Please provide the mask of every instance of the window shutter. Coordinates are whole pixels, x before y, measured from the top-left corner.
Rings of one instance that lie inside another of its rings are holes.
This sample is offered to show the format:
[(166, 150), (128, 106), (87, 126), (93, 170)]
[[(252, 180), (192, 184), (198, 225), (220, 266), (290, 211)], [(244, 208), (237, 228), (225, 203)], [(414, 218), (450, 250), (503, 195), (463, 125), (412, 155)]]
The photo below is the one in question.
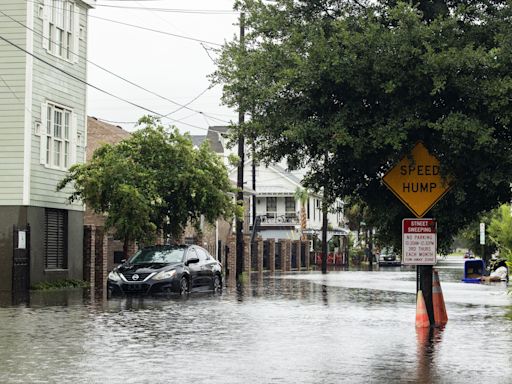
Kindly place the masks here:
[(76, 113), (72, 113), (71, 116), (70, 138), (70, 165), (77, 163), (77, 117)]
[(46, 152), (47, 134), (48, 130), (47, 123), (48, 116), (47, 115), (47, 104), (42, 102), (41, 107), (41, 115), (40, 138), (40, 164), (46, 165)]
[(43, 13), (43, 32), (42, 43), (43, 49), (44, 47), (46, 51), (50, 52), (49, 46), (50, 24), (51, 1), (52, 0), (44, 0)]
[(63, 210), (47, 209), (45, 211), (46, 220), (45, 237), (45, 267), (48, 269), (67, 269), (67, 212)]
[(75, 2), (75, 4), (73, 18), (74, 23), (72, 31), (73, 41), (73, 55), (72, 59), (73, 63), (78, 63), (79, 59), (78, 54), (79, 56), (80, 48), (79, 50), (80, 44), (80, 9), (77, 5)]

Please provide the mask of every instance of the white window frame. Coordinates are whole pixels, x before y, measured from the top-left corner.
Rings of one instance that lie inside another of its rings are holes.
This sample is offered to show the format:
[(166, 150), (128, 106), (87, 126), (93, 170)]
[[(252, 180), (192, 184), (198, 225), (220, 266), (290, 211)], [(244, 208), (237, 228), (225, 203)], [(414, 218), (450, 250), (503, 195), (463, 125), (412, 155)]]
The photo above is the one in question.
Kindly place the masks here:
[(40, 163), (47, 168), (67, 171), (71, 165), (76, 164), (77, 140), (77, 119), (76, 115), (71, 108), (49, 101), (41, 104), (40, 154)]
[(75, 1), (67, 0), (43, 0), (44, 2), (42, 13), (43, 25), (43, 34), (42, 45), (48, 53), (59, 58), (72, 63), (77, 63), (79, 59), (80, 19), (80, 10)]

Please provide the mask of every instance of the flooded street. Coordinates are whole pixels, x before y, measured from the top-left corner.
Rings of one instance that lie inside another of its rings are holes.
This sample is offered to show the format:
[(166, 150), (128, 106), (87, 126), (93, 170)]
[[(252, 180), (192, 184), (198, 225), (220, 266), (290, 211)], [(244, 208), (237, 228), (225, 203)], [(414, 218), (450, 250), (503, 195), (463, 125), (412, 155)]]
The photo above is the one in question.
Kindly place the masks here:
[(324, 276), (317, 272), (256, 276), (241, 292), (229, 287), (220, 295), (193, 294), (188, 298), (117, 298), (106, 301), (91, 301), (81, 291), (33, 293), (29, 306), (3, 306), (0, 310), (0, 383), (172, 383), (192, 381), (202, 383), (465, 383), (481, 381), (496, 383), (512, 383), (512, 296), (506, 295), (505, 284), (486, 285), (461, 283), (462, 263), (445, 264), (439, 268), (449, 321), (445, 328), (430, 335), (416, 332), (415, 323), (415, 272), (394, 267), (371, 271), (333, 271)]

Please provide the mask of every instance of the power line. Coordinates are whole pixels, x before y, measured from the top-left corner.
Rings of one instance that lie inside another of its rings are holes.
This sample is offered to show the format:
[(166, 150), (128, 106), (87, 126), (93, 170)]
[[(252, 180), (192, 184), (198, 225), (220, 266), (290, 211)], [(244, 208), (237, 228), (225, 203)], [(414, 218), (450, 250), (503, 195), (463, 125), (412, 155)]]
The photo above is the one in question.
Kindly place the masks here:
[(131, 6), (108, 5), (106, 4), (96, 4), (95, 7), (100, 7), (121, 9), (136, 10), (141, 10), (162, 12), (171, 13), (192, 14), (215, 15), (235, 15), (239, 13), (232, 10), (215, 10), (209, 9), (211, 10), (195, 9), (180, 9), (158, 8), (154, 8)]
[[(135, 28), (149, 31), (161, 34), (172, 36), (178, 38), (204, 43), (221, 47), (223, 45), (221, 44), (204, 40), (187, 36), (159, 30), (136, 25), (119, 21), (92, 15), (93, 14), (88, 14), (88, 17), (90, 17), (110, 22), (131, 27)], [(32, 2), (36, 4), (45, 5), (39, 1), (35, 0), (27, 0), (28, 2)], [(54, 8), (56, 6), (50, 5), (50, 7)], [(73, 11), (73, 13), (80, 12), (78, 11)], [(143, 9), (148, 9), (146, 8), (140, 8)]]
[[(21, 51), (22, 51), (36, 59), (62, 73), (71, 78), (105, 94), (138, 108), (146, 111), (158, 117), (165, 117), (165, 116), (157, 112), (133, 102), (123, 98), (89, 83), (49, 62), (28, 51), (9, 40), (4, 37), (0, 35), (0, 39), (11, 45)], [(207, 130), (208, 129), (180, 121), (178, 120), (172, 119), (170, 120), (176, 121), (191, 127), (203, 130)]]
[[(136, 87), (173, 104), (179, 106), (179, 108), (169, 113), (162, 116), (171, 120), (179, 122), (183, 121), (169, 118), (170, 115), (180, 110), (185, 108), (198, 114), (206, 115), (204, 112), (187, 107), (196, 100), (212, 87), (209, 87), (203, 91), (197, 96), (189, 102), (185, 104), (181, 104), (175, 101), (164, 96), (160, 95), (137, 84), (107, 69), (99, 65), (76, 53), (72, 52), (72, 54), (79, 58), (120, 79), (126, 82), (131, 85)], [(0, 9), (0, 14), (1, 14), (13, 21), (17, 23), (25, 28), (51, 42), (57, 46), (57, 43), (50, 40), (40, 33), (31, 28), (17, 20), (6, 14)], [(213, 116), (208, 116), (213, 119), (221, 122), (228, 123), (227, 121)]]
[(92, 15), (89, 14), (89, 18), (90, 17), (110, 22), (135, 28), (149, 31), (157, 33), (171, 36), (179, 38), (193, 41), (217, 46), (221, 47), (224, 45), (217, 43), (208, 41), (177, 34), (172, 33), (154, 29), (140, 26), (111, 19), (101, 17)]

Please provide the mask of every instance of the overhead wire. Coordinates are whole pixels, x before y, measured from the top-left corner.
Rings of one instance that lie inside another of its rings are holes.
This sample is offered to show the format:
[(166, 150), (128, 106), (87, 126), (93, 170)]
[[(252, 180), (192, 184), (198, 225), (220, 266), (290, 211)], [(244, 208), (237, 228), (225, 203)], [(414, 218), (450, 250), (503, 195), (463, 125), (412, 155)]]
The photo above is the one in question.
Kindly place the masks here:
[(172, 13), (192, 14), (211, 15), (225, 15), (238, 14), (238, 12), (231, 10), (217, 10), (209, 9), (211, 10), (195, 9), (180, 9), (158, 8), (154, 8), (131, 6), (126, 6), (103, 4), (96, 4), (95, 7), (100, 7), (120, 9), (124, 9), (141, 10), (161, 12)]
[[(11, 41), (0, 35), (0, 39), (11, 45), (17, 49), (31, 56), (37, 60), (75, 80), (88, 86), (107, 95), (131, 105), (140, 109), (148, 112), (158, 117), (165, 117), (162, 114), (151, 109), (123, 98), (92, 84), (91, 84), (84, 80), (45, 60), (21, 47)], [(203, 130), (207, 130), (207, 128), (202, 127), (187, 123), (179, 120), (171, 119), (172, 120), (177, 121), (185, 125), (195, 128)]]
[[(99, 65), (80, 55), (73, 52), (73, 54), (79, 58), (108, 73), (131, 85), (136, 87), (173, 104), (178, 106), (178, 109), (174, 110), (167, 114), (162, 114), (162, 116), (171, 120), (187, 124), (180, 120), (170, 118), (169, 116), (178, 111), (185, 108), (198, 114), (202, 115), (206, 115), (211, 118), (218, 121), (225, 123), (230, 123), (225, 120), (211, 116), (209, 116), (202, 111), (193, 109), (187, 106), (211, 89), (210, 86), (203, 91), (186, 104), (181, 104), (175, 101), (150, 90), (131, 81)], [(8, 15), (1, 10), (0, 9), (0, 14), (1, 14), (32, 32), (49, 40), (49, 39), (44, 36), (40, 33)], [(54, 42), (52, 43), (56, 45), (58, 43)]]
[(224, 45), (218, 43), (191, 37), (172, 33), (170, 32), (163, 31), (146, 27), (136, 25), (106, 18), (98, 16), (90, 15), (89, 13), (89, 17), (114, 23), (138, 29), (140, 29), (157, 33), (171, 36), (192, 41), (199, 42), (221, 47)]

